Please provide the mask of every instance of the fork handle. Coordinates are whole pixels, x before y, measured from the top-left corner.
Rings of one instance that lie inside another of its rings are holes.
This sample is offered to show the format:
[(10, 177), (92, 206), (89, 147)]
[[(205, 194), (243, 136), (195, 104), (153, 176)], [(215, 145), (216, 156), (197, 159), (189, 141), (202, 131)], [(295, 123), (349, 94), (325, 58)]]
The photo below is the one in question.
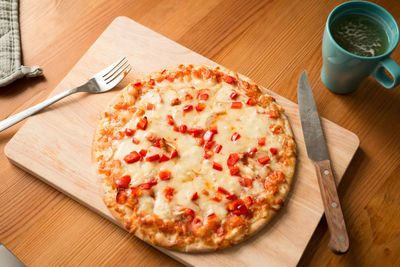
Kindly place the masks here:
[(60, 100), (65, 97), (74, 93), (78, 92), (78, 88), (74, 88), (74, 89), (69, 90), (56, 95), (36, 105), (16, 114), (0, 122), (0, 132), (10, 127), (28, 117), (32, 115), (37, 113), (43, 109)]

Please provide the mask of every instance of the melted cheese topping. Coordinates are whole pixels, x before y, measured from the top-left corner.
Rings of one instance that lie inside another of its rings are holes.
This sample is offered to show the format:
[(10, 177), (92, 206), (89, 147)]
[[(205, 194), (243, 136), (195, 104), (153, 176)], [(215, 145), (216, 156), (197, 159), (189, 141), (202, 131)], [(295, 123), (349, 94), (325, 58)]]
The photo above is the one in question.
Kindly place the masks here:
[[(172, 83), (166, 80), (156, 84), (153, 89), (148, 91), (137, 99), (136, 106), (144, 110), (148, 121), (146, 130), (137, 130), (133, 136), (127, 136), (120, 140), (114, 140), (112, 144), (113, 158), (121, 161), (124, 167), (125, 172), (131, 176), (130, 187), (136, 187), (157, 177), (158, 183), (152, 187), (154, 195), (144, 194), (139, 198), (139, 212), (148, 213), (154, 213), (162, 219), (173, 219), (179, 212), (179, 207), (189, 208), (202, 217), (215, 213), (221, 219), (225, 219), (227, 212), (226, 204), (231, 201), (226, 199), (226, 195), (218, 192), (218, 187), (222, 187), (231, 194), (242, 197), (249, 196), (255, 198), (265, 190), (260, 178), (266, 176), (270, 171), (279, 167), (277, 160), (268, 149), (272, 147), (282, 151), (282, 141), (280, 136), (272, 133), (269, 128), (272, 123), (284, 126), (280, 120), (269, 118), (261, 107), (246, 105), (248, 97), (240, 94), (234, 101), (229, 96), (234, 87), (224, 82), (218, 83), (208, 80), (186, 77), (183, 81), (176, 80)], [(204, 148), (198, 144), (198, 139), (189, 134), (176, 132), (166, 119), (166, 115), (172, 115), (176, 126), (185, 125), (189, 128), (198, 127), (207, 130), (211, 123), (218, 128), (218, 133), (214, 135), (215, 146), (211, 147), (213, 151), (216, 144), (222, 145), (222, 150), (208, 159), (204, 159)], [(124, 157), (132, 151), (148, 150), (147, 155), (161, 154), (170, 155), (165, 150), (153, 146), (146, 138), (149, 133), (153, 133), (177, 149), (179, 157), (163, 162), (148, 162), (144, 160), (129, 164), (124, 161)], [(242, 154), (255, 146), (258, 150), (254, 158), (249, 158), (247, 164), (241, 161), (236, 164), (240, 169), (241, 176), (251, 178), (253, 182), (253, 187), (245, 187), (240, 184), (238, 176), (232, 176), (227, 165), (227, 159), (230, 153)], [(158, 173), (163, 170), (171, 171), (171, 180), (163, 181), (158, 178)], [(208, 89), (209, 98), (201, 102), (197, 97), (199, 89)], [(135, 129), (140, 117), (135, 116), (124, 125), (128, 128)], [(167, 186), (174, 188), (172, 200), (168, 202), (164, 190)], [(271, 159), (266, 165), (260, 164), (257, 159), (268, 154)], [(232, 101), (242, 102), (242, 109), (231, 109)], [(206, 104), (205, 110), (198, 112), (195, 108), (199, 102)], [(256, 144), (260, 137), (266, 137), (266, 143), (263, 147)], [(213, 168), (213, 162), (219, 163), (223, 168), (222, 172)], [(183, 107), (187, 105), (193, 105), (193, 110), (184, 113)], [(171, 101), (177, 98), (181, 99), (181, 104), (172, 106)], [(230, 140), (234, 133), (239, 133), (241, 137), (235, 141)], [(155, 104), (155, 110), (146, 110), (147, 104)], [(190, 199), (197, 192), (199, 198), (195, 202)], [(184, 100), (187, 94), (191, 95), (194, 99)], [(132, 137), (141, 142), (137, 144), (132, 143)], [(216, 196), (221, 198), (220, 202), (213, 200)]]

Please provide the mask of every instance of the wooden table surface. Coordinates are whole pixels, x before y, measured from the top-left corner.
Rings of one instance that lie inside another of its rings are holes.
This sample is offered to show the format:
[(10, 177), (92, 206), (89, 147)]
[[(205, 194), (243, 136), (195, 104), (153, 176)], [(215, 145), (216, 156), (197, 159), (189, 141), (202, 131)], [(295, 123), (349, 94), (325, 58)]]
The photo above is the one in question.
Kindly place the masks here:
[[(49, 94), (116, 16), (124, 15), (209, 58), (226, 67), (247, 75), (258, 83), (297, 103), (297, 81), (301, 71), (307, 68), (320, 115), (356, 133), (362, 142), (338, 189), (350, 237), (350, 251), (345, 255), (339, 256), (331, 253), (327, 247), (329, 236), (325, 219), (322, 219), (300, 261), (300, 266), (350, 266), (400, 264), (400, 120), (400, 87), (392, 90), (385, 90), (371, 78), (367, 78), (356, 92), (345, 96), (336, 95), (326, 90), (319, 77), (322, 62), (321, 53), (321, 43), (325, 21), (330, 11), (342, 1), (298, 0), (258, 1), (190, 0), (151, 1), (107, 0), (64, 1), (44, 0), (27, 1), (20, 0), (20, 23), (22, 39), (23, 59), (25, 65), (39, 65), (45, 70), (45, 78), (23, 79), (0, 90), (0, 120), (5, 118), (45, 99)], [(82, 265), (86, 266), (113, 265), (174, 266), (180, 264), (130, 235), (123, 230), (28, 174), (9, 163), (3, 152), (4, 146), (23, 124), (21, 123), (0, 133), (0, 241), (27, 265), (36, 266)], [(375, 1), (386, 9), (400, 22), (400, 6), (397, 0)], [(391, 56), (400, 63), (400, 47)]]

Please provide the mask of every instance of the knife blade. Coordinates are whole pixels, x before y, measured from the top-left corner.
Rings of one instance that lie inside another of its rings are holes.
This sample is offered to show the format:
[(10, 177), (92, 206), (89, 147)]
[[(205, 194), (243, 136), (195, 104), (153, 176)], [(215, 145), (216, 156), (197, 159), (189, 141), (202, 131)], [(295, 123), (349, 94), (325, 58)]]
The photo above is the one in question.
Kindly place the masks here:
[(335, 179), (332, 170), (328, 151), (317, 108), (314, 99), (311, 87), (308, 81), (306, 71), (303, 71), (300, 76), (298, 86), (298, 101), (301, 124), (308, 156), (314, 164), (316, 171), (327, 222), (330, 233), (330, 240), (328, 246), (335, 253), (341, 254), (347, 252), (349, 247), (349, 240), (343, 215), (336, 187)]

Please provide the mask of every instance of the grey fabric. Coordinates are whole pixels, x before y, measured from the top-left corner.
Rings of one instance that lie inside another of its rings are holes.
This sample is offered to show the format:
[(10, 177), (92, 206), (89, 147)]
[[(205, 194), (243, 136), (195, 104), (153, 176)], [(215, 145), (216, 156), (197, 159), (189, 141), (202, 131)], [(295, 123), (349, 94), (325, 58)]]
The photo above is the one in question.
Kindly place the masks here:
[(31, 67), (22, 66), (21, 61), (21, 52), (18, 17), (18, 0), (0, 0), (0, 87), (7, 85), (16, 80), (24, 76), (32, 77), (42, 75), (42, 70), (39, 66)]

